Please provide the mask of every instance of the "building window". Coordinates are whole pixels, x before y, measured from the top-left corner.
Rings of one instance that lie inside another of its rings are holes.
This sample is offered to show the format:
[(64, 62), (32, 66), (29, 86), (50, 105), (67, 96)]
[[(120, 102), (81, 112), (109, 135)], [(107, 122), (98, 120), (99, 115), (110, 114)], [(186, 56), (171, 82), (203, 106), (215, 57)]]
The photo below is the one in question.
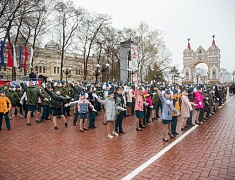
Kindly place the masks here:
[(35, 71), (38, 71), (38, 66), (36, 66), (35, 69)]
[(47, 67), (43, 66), (43, 73), (46, 73), (46, 68)]
[(39, 73), (42, 73), (42, 66), (39, 66)]
[(61, 68), (57, 67), (57, 74), (60, 74), (60, 69)]
[(0, 66), (0, 70), (2, 71), (6, 71), (6, 64), (3, 65), (5, 66)]
[(82, 73), (82, 66), (78, 66), (76, 69), (76, 75), (81, 75)]
[(56, 67), (54, 67), (54, 74), (56, 74)]

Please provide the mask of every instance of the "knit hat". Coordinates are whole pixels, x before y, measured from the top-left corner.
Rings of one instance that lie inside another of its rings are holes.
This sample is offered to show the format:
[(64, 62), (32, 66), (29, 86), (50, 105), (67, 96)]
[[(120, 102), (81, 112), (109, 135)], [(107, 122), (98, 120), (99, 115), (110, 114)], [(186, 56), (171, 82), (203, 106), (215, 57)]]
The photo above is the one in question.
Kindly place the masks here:
[(113, 91), (108, 91), (108, 95), (114, 94), (113, 93)]
[(4, 93), (5, 91), (4, 90), (0, 90), (0, 93)]
[(173, 94), (177, 94), (178, 92), (178, 90), (177, 89), (173, 89)]
[(61, 84), (64, 85), (65, 83), (64, 79), (63, 81), (62, 79)]
[(171, 94), (169, 90), (167, 90), (166, 89), (165, 94)]
[(193, 88), (189, 88), (187, 92), (189, 93), (193, 92)]

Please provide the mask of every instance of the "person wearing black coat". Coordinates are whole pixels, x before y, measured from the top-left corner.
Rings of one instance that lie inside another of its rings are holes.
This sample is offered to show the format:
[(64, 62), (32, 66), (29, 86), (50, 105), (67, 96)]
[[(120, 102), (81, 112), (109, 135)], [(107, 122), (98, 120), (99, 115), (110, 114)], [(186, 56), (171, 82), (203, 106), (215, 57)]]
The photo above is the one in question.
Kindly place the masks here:
[(71, 101), (71, 98), (69, 97), (64, 97), (60, 95), (60, 91), (56, 91), (55, 93), (51, 91), (46, 88), (45, 87), (45, 91), (50, 95), (51, 99), (52, 113), (53, 117), (54, 129), (56, 130), (58, 129), (57, 122), (57, 116), (59, 116), (64, 120), (65, 126), (66, 128), (67, 126), (67, 122), (65, 116), (63, 114), (63, 106), (66, 102), (67, 103)]

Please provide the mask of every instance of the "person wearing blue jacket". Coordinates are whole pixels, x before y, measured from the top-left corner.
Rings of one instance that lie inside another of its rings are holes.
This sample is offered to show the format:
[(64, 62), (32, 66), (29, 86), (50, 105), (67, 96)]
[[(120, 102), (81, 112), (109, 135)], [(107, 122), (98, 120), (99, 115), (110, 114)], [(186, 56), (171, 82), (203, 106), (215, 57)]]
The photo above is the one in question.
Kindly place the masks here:
[(163, 141), (168, 142), (170, 141), (167, 138), (167, 130), (168, 128), (168, 133), (170, 136), (171, 132), (171, 125), (172, 115), (173, 111), (175, 113), (180, 113), (177, 111), (178, 110), (174, 108), (173, 101), (171, 98), (171, 92), (168, 90), (167, 90), (163, 93), (162, 94), (161, 100), (162, 104), (162, 115), (163, 131)]

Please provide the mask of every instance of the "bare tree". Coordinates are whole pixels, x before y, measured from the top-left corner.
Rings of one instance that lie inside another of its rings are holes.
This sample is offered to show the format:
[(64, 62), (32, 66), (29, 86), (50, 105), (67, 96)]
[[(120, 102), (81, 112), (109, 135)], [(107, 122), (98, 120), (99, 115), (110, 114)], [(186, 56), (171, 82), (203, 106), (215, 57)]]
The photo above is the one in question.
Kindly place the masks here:
[(79, 48), (83, 55), (84, 65), (84, 80), (88, 79), (87, 78), (88, 73), (88, 69), (89, 57), (90, 57), (92, 53), (92, 49), (96, 41), (97, 36), (101, 29), (105, 27), (110, 23), (109, 21), (111, 18), (109, 16), (100, 14), (91, 14), (87, 13), (85, 18), (83, 20), (82, 24), (79, 29), (79, 33), (77, 37), (80, 43), (77, 47), (78, 50)]
[(60, 76), (60, 80), (64, 79), (63, 78), (63, 71), (62, 71), (64, 63), (64, 56), (66, 49), (67, 48), (71, 45), (72, 39), (76, 30), (78, 30), (79, 25), (84, 15), (84, 11), (81, 9), (76, 9), (72, 1), (62, 2), (64, 1), (58, 1), (55, 7), (56, 13), (56, 24), (57, 22), (56, 28), (59, 34), (61, 45), (61, 61)]

